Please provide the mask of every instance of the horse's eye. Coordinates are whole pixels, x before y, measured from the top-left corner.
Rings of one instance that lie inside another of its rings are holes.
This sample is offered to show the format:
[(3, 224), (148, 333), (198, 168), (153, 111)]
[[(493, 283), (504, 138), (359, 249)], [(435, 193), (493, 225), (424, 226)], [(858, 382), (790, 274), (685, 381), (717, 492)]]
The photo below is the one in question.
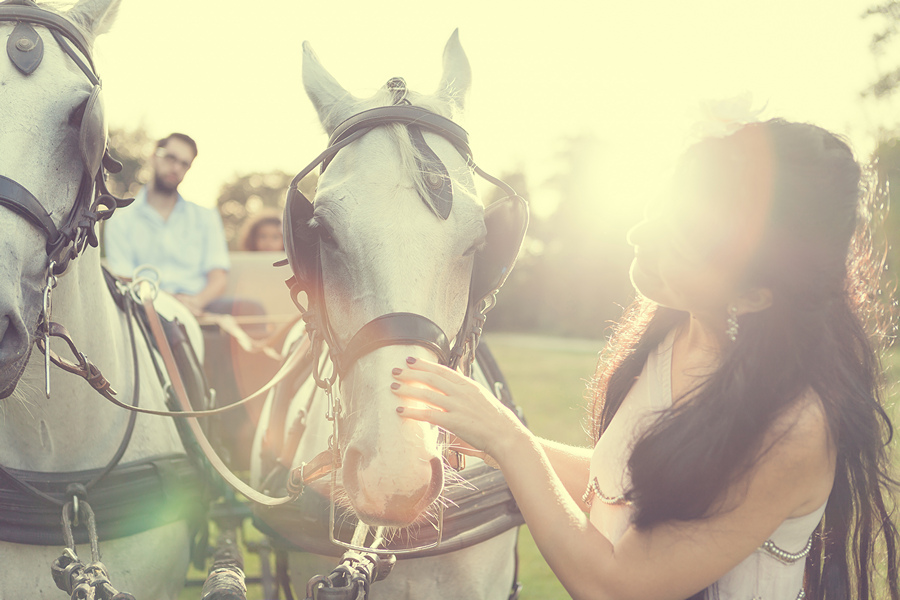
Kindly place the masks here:
[(463, 256), (469, 256), (473, 255), (482, 250), (486, 247), (486, 238), (480, 238), (466, 250), (463, 254)]
[(73, 108), (69, 115), (68, 120), (68, 125), (75, 128), (79, 128), (82, 122), (86, 108), (88, 99)]
[(320, 221), (319, 221), (317, 226), (315, 230), (319, 237), (320, 242), (327, 244), (334, 244), (335, 240), (330, 229), (327, 225)]

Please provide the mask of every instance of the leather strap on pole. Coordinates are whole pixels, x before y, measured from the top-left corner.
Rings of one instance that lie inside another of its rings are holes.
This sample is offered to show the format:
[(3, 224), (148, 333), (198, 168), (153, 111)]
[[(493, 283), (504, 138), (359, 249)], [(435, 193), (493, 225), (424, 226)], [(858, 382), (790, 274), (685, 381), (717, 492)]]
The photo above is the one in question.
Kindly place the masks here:
[[(80, 367), (60, 358), (56, 354), (51, 352), (51, 361), (67, 371), (84, 377), (105, 397), (115, 405), (130, 411), (157, 416), (176, 417), (197, 417), (214, 416), (228, 412), (264, 396), (279, 383), (290, 375), (305, 358), (309, 348), (309, 339), (304, 339), (298, 349), (288, 357), (270, 381), (258, 390), (236, 402), (220, 408), (203, 410), (165, 411), (130, 406), (119, 401), (103, 389), (98, 388), (85, 373), (92, 373), (90, 366), (100, 375), (99, 370), (87, 361), (87, 367)], [(176, 377), (181, 381), (177, 365), (172, 357), (172, 363), (165, 361), (164, 347), (171, 357), (172, 351), (161, 325), (158, 315), (152, 305), (152, 300), (143, 299), (142, 303), (147, 311), (148, 321), (151, 325), (151, 334), (164, 359), (166, 370), (173, 385)], [(69, 343), (75, 355), (80, 358), (84, 357), (74, 347), (68, 338), (63, 338)], [(42, 341), (37, 341), (43, 351)], [(55, 334), (51, 328), (51, 336)]]
[[(222, 478), (237, 491), (256, 503), (266, 506), (277, 506), (293, 501), (299, 496), (299, 492), (282, 497), (272, 497), (257, 491), (242, 481), (226, 466), (210, 443), (196, 420), (191, 418), (187, 422), (206, 458)], [(163, 332), (161, 323), (153, 305), (150, 294), (142, 294), (142, 301), (151, 331), (157, 343), (160, 353), (171, 379), (172, 386), (179, 404), (183, 411), (174, 413), (174, 416), (192, 416), (191, 406), (184, 385), (177, 368), (173, 354)], [(292, 480), (299, 480), (308, 483), (303, 472), (303, 465), (292, 469), (290, 476)], [(315, 475), (322, 476), (321, 470), (316, 470)], [(274, 379), (264, 389), (273, 385)], [(282, 368), (289, 365), (290, 359)], [(207, 414), (214, 411), (201, 411)], [(294, 356), (303, 355), (297, 352)], [(253, 395), (260, 394), (262, 390)]]
[(78, 360), (77, 364), (60, 357), (57, 353), (45, 345), (44, 337), (38, 337), (37, 342), (39, 350), (46, 354), (52, 363), (66, 371), (84, 378), (95, 390), (108, 399), (128, 409), (134, 409), (138, 408), (121, 403), (115, 398), (116, 392), (111, 386), (110, 382), (104, 377), (99, 368), (94, 365), (86, 356), (78, 350), (65, 327), (57, 322), (49, 322), (48, 327), (48, 336), (62, 339), (68, 346), (72, 353)]

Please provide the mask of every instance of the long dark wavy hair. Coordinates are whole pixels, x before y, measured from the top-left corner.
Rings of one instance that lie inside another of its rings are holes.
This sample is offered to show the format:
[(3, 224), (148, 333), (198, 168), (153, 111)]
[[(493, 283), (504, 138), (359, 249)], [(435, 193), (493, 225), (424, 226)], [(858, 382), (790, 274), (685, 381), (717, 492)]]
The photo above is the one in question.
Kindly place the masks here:
[[(888, 340), (885, 304), (877, 298), (884, 257), (873, 256), (871, 206), (874, 195), (848, 145), (826, 130), (810, 125), (773, 120), (744, 126), (729, 137), (703, 140), (687, 151), (679, 170), (702, 164), (717, 175), (716, 201), (766, 187), (769, 210), (742, 281), (771, 289), (774, 303), (768, 309), (739, 317), (739, 337), (723, 350), (717, 370), (701, 384), (690, 402), (677, 403), (638, 440), (628, 464), (633, 487), (627, 492), (635, 507), (634, 526), (645, 529), (670, 520), (698, 520), (713, 513), (728, 487), (747, 473), (761, 453), (764, 435), (780, 415), (810, 387), (820, 398), (837, 452), (836, 476), (823, 519), (815, 533), (806, 565), (805, 590), (807, 599), (830, 600), (873, 597), (876, 574), (886, 579), (891, 600), (898, 600), (898, 532), (895, 518), (897, 481), (892, 479), (888, 448), (894, 431), (882, 402), (882, 371), (879, 353)], [(629, 308), (613, 334), (591, 386), (593, 396), (592, 427), (595, 440), (603, 434), (652, 352), (671, 330), (686, 321), (687, 314), (639, 299)]]

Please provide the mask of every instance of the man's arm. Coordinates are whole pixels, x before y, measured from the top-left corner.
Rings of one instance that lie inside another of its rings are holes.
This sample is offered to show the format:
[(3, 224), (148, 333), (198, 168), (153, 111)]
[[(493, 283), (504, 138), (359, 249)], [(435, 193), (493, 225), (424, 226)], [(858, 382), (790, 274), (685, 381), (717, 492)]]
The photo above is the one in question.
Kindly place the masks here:
[(222, 296), (227, 286), (227, 270), (220, 268), (216, 268), (208, 272), (207, 277), (207, 284), (205, 288), (195, 296), (198, 302), (202, 307), (206, 307), (214, 300)]
[(176, 294), (175, 297), (189, 308), (195, 316), (199, 316), (211, 302), (220, 297), (224, 292), (227, 286), (227, 272), (223, 269), (214, 269), (207, 273), (207, 284), (197, 295), (180, 294)]
[(223, 295), (226, 289), (228, 281), (228, 270), (230, 263), (227, 245), (224, 234), (224, 229), (220, 215), (216, 210), (209, 210), (206, 225), (207, 230), (206, 241), (207, 246), (204, 253), (204, 260), (201, 266), (206, 275), (206, 285), (200, 292), (194, 295), (180, 295), (176, 296), (196, 315), (200, 315), (211, 302)]

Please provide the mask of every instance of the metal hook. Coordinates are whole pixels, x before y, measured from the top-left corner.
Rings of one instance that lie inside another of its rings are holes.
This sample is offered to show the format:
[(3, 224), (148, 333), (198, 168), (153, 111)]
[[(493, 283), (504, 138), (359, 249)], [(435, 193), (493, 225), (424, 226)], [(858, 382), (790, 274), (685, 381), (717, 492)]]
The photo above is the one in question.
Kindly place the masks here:
[[(130, 289), (132, 297), (137, 303), (142, 303), (144, 290), (141, 288), (146, 285), (146, 290), (150, 295), (151, 301), (155, 301), (158, 295), (159, 291), (160, 272), (156, 267), (149, 265), (141, 265), (135, 269), (132, 275), (132, 281), (130, 285)], [(150, 275), (140, 275), (145, 272)]]
[(56, 266), (56, 261), (51, 261), (48, 267), (48, 271), (46, 283), (43, 295), (42, 307), (43, 311), (42, 327), (44, 336), (45, 373), (45, 390), (46, 398), (49, 399), (51, 395), (50, 378), (50, 326), (52, 314), (52, 291), (58, 283), (58, 277), (53, 273)]
[(79, 502), (78, 495), (72, 495), (73, 503), (73, 509), (74, 517), (72, 523), (73, 526), (76, 527), (79, 525)]

